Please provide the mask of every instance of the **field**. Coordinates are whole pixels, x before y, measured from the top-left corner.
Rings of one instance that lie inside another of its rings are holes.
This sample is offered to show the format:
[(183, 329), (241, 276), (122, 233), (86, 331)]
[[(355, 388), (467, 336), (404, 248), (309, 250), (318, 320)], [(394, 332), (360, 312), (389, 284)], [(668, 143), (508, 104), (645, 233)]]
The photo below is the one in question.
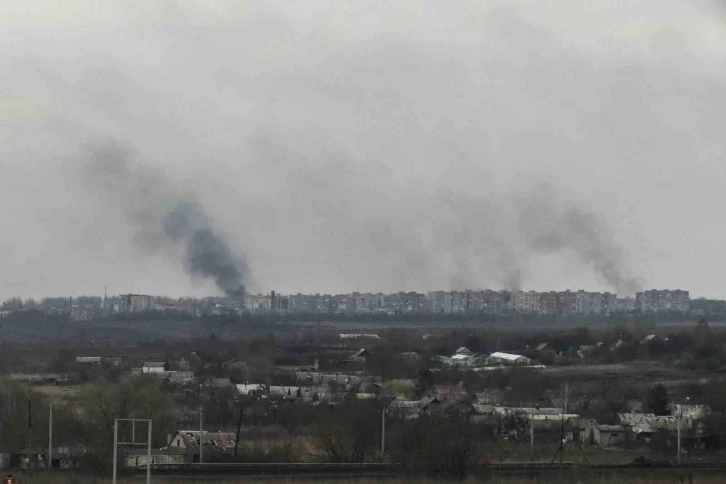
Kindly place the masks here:
[[(445, 331), (458, 328), (489, 331), (546, 332), (561, 330), (571, 330), (578, 326), (587, 326), (594, 330), (608, 328), (608, 323), (570, 319), (565, 319), (542, 322), (534, 321), (439, 321), (428, 319), (416, 321), (349, 321), (326, 323), (322, 320), (322, 327), (318, 328), (315, 322), (293, 322), (258, 324), (251, 325), (237, 321), (205, 320), (180, 320), (128, 321), (101, 320), (78, 323), (60, 322), (42, 317), (20, 323), (3, 322), (0, 334), (0, 342), (9, 342), (27, 345), (71, 344), (76, 347), (83, 346), (104, 346), (109, 347), (160, 341), (187, 341), (212, 335), (222, 340), (235, 340), (275, 332), (279, 334), (295, 335), (298, 329), (315, 331), (318, 336), (334, 337), (338, 333), (373, 332), (396, 328), (423, 333), (434, 330)], [(670, 332), (692, 327), (695, 323), (691, 321), (679, 322), (657, 322), (655, 332)], [(726, 322), (708, 322), (712, 329), (719, 330), (726, 329)]]
[[(639, 471), (626, 474), (598, 474), (591, 471), (554, 474), (543, 476), (484, 476), (470, 477), (462, 481), (456, 480), (430, 479), (417, 477), (403, 478), (378, 478), (374, 479), (334, 478), (303, 479), (286, 477), (276, 478), (268, 477), (262, 478), (256, 477), (221, 479), (217, 478), (211, 479), (178, 478), (168, 479), (152, 477), (152, 482), (170, 484), (209, 484), (213, 483), (228, 484), (238, 483), (243, 484), (311, 484), (322, 481), (345, 484), (440, 484), (458, 482), (464, 484), (472, 484), (484, 482), (492, 484), (549, 484), (560, 483), (607, 484), (650, 484), (663, 483), (714, 484), (726, 481), (726, 472), (715, 472), (709, 473), (666, 471)], [(93, 476), (71, 475), (46, 475), (28, 476), (16, 475), (17, 484), (110, 484), (112, 479)], [(119, 478), (118, 484), (128, 484), (146, 482), (143, 476), (131, 478)]]

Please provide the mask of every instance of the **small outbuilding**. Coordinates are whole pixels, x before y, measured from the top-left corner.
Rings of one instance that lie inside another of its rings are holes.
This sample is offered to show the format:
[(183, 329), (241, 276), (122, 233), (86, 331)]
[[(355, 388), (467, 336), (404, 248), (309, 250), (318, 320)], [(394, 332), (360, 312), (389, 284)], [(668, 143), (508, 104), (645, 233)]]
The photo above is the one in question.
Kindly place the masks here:
[(366, 349), (362, 348), (345, 360), (345, 362), (354, 363), (365, 363), (368, 359), (370, 357), (370, 353)]
[(473, 354), (473, 352), (469, 349), (465, 347), (462, 346), (456, 350), (454, 354), (457, 355), (472, 356)]
[(515, 354), (500, 352), (496, 352), (491, 354), (487, 360), (487, 364), (497, 364), (526, 365), (531, 363), (530, 359), (524, 356)]
[(598, 445), (607, 446), (620, 445), (625, 444), (628, 440), (628, 436), (631, 430), (627, 427), (622, 425), (597, 425), (592, 428), (592, 443)]

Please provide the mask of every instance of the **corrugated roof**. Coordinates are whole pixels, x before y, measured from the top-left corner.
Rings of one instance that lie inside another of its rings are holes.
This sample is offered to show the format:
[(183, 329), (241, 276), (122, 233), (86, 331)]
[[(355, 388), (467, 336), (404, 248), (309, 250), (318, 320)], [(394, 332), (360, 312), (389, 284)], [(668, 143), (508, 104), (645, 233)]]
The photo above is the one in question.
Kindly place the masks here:
[(649, 343), (657, 338), (657, 335), (653, 334), (646, 336), (641, 342), (641, 344)]
[(595, 428), (602, 432), (626, 432), (630, 430), (626, 427), (622, 425), (596, 425)]
[(264, 384), (236, 384), (235, 386), (238, 393), (242, 395), (248, 395), (251, 393), (264, 391)]
[(460, 385), (434, 385), (434, 392), (437, 394), (458, 394), (456, 395), (466, 394), (466, 390)]
[(490, 359), (491, 358), (499, 359), (512, 362), (519, 361), (528, 361), (530, 360), (526, 357), (519, 355), (501, 352), (495, 352), (490, 355)]

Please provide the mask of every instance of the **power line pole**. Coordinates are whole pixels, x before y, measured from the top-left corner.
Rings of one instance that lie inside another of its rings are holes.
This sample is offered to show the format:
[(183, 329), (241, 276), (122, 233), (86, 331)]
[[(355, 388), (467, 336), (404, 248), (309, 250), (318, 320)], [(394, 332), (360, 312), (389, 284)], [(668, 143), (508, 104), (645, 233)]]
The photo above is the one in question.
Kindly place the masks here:
[(31, 466), (31, 457), (32, 451), (31, 453), (32, 439), (32, 418), (31, 401), (29, 397), (27, 400), (28, 413), (27, 432), (27, 460), (28, 458), (27, 471), (28, 475), (30, 474)]
[(565, 386), (564, 397), (564, 405), (563, 412), (561, 415), (561, 435), (560, 444), (555, 454), (552, 459), (551, 463), (554, 463), (559, 454), (560, 470), (561, 471), (562, 464), (562, 455), (564, 452), (565, 430), (565, 416), (567, 412), (568, 399), (569, 395), (569, 382), (567, 382)]
[(203, 463), (203, 448), (204, 444), (203, 439), (203, 404), (200, 404), (199, 417), (199, 428), (200, 436), (199, 440), (200, 454), (200, 464)]
[(236, 458), (239, 443), (240, 433), (242, 423), (243, 413), (244, 406), (241, 403), (239, 414), (237, 428), (235, 443), (234, 455)]
[(681, 460), (681, 423), (682, 409), (680, 408), (678, 409), (677, 422), (677, 464), (679, 464), (680, 466)]
[(565, 434), (565, 416), (567, 413), (568, 402), (569, 392), (569, 381), (565, 385), (565, 392), (563, 413), (561, 421), (562, 421), (561, 430), (561, 439), (560, 446), (561, 444), (560, 460), (560, 469), (562, 465), (562, 460), (564, 452)]
[(383, 459), (385, 448), (385, 411), (386, 407), (384, 406), (382, 410), (381, 419), (381, 429), (382, 427), (381, 436), (381, 456)]
[(51, 401), (49, 405), (49, 429), (48, 452), (48, 470), (52, 469), (52, 447), (53, 425), (53, 402)]
[(112, 463), (113, 467), (112, 484), (116, 484), (117, 480), (117, 469), (118, 451), (117, 453), (118, 445), (118, 419), (115, 419), (114, 421), (113, 436), (114, 434), (113, 463)]
[(146, 484), (151, 484), (151, 476), (152, 454), (151, 448), (152, 434), (152, 422), (150, 419), (148, 422), (147, 451), (147, 465), (146, 480)]

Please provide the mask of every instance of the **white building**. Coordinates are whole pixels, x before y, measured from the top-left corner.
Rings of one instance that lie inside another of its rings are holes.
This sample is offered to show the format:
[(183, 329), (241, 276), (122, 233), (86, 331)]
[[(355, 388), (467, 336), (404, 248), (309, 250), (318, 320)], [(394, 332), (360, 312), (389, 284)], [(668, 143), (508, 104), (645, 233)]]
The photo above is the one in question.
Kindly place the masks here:
[(519, 365), (523, 365), (530, 364), (531, 360), (525, 356), (501, 352), (495, 352), (490, 355), (487, 359), (487, 364), (502, 364)]
[(166, 374), (166, 366), (165, 362), (159, 361), (148, 361), (143, 363), (142, 369), (142, 373), (162, 374)]

